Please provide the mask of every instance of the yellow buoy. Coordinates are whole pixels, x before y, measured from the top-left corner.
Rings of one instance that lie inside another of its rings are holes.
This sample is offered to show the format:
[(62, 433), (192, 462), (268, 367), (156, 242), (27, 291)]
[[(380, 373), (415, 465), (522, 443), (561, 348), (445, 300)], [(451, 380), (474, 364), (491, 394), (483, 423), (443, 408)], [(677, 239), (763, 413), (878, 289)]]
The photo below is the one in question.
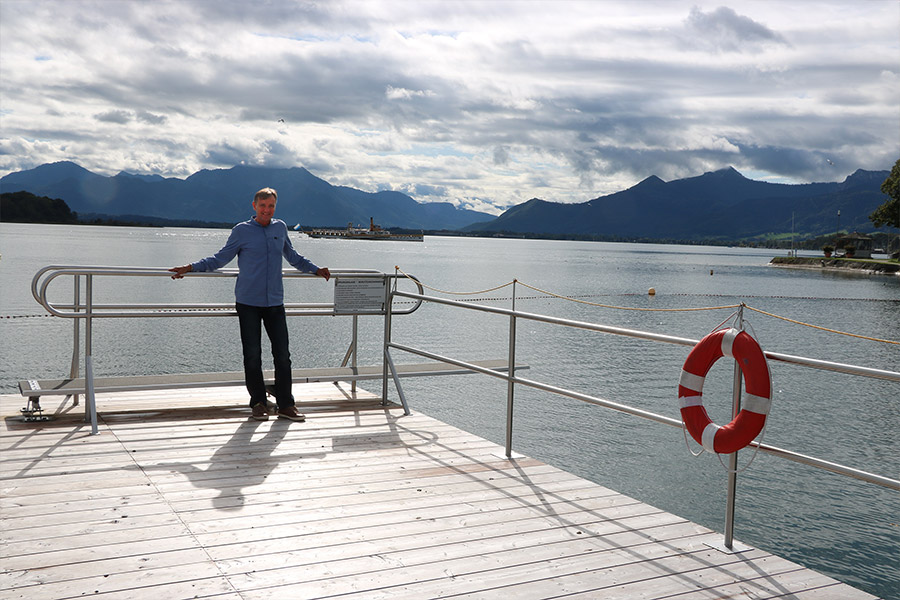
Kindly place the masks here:
[(656, 292), (655, 288), (651, 287), (648, 291), (648, 295), (653, 296), (655, 296)]

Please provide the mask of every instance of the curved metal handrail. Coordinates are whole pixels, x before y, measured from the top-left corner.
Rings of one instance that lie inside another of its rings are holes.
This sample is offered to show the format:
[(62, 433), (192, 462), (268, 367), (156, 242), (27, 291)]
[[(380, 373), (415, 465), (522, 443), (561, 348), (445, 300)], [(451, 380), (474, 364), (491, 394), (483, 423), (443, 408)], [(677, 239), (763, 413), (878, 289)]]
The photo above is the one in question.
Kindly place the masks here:
[[(92, 323), (95, 318), (188, 317), (236, 316), (236, 309), (233, 302), (204, 304), (190, 303), (149, 303), (93, 304), (93, 280), (95, 276), (120, 276), (172, 277), (173, 273), (166, 268), (148, 267), (52, 265), (40, 269), (32, 279), (31, 289), (34, 299), (53, 316), (74, 319), (72, 364), (70, 376), (75, 378), (79, 369), (80, 324), (84, 322), (84, 368), (86, 387), (86, 418), (90, 418), (92, 435), (98, 433), (96, 406), (94, 397), (92, 343)], [(359, 315), (383, 315), (387, 321), (392, 315), (405, 315), (416, 311), (422, 304), (421, 300), (413, 302), (412, 306), (404, 310), (394, 312), (393, 304), (386, 302), (390, 292), (389, 279), (394, 281), (394, 289), (401, 276), (368, 269), (330, 269), (333, 277), (372, 278), (384, 282), (385, 300), (383, 312), (335, 311), (335, 303), (285, 303), (285, 316), (351, 316), (353, 324), (352, 340), (343, 364), (349, 361), (356, 367), (357, 338), (358, 332), (357, 320)], [(47, 297), (50, 284), (61, 276), (72, 276), (74, 296), (71, 304), (51, 302)], [(188, 277), (237, 277), (237, 268), (210, 272), (185, 274)], [(290, 269), (281, 271), (284, 278), (309, 278), (317, 276)], [(403, 275), (404, 279), (411, 279), (416, 284), (419, 295), (425, 291), (418, 279)], [(85, 281), (84, 300), (83, 304), (80, 286), (82, 276)]]
[[(53, 316), (76, 319), (99, 318), (236, 316), (234, 302), (222, 303), (152, 303), (94, 304), (89, 297), (85, 305), (52, 303), (47, 297), (48, 288), (55, 279), (64, 276), (116, 276), (171, 277), (173, 273), (167, 269), (158, 267), (51, 265), (39, 270), (32, 279), (31, 292), (36, 301)], [(286, 316), (335, 316), (333, 303), (285, 303)], [(331, 269), (332, 277), (342, 277), (392, 279), (411, 279), (416, 285), (420, 295), (425, 291), (418, 279), (386, 273), (371, 269)], [(198, 273), (188, 273), (184, 277), (237, 277), (238, 269), (223, 269), (217, 271)], [(284, 269), (282, 275), (287, 278), (316, 278), (314, 274), (304, 273), (291, 269)], [(391, 312), (395, 315), (411, 314), (421, 306), (422, 300), (417, 300), (410, 308)]]

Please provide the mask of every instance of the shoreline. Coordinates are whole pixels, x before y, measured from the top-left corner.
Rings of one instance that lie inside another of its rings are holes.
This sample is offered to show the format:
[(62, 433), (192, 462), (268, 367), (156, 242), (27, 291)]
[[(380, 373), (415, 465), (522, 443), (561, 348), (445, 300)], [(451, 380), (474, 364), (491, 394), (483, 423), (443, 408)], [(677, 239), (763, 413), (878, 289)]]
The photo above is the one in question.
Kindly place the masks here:
[(812, 257), (800, 257), (781, 256), (772, 258), (769, 264), (776, 267), (806, 269), (829, 270), (849, 272), (858, 272), (862, 274), (880, 274), (900, 276), (900, 263), (865, 259)]

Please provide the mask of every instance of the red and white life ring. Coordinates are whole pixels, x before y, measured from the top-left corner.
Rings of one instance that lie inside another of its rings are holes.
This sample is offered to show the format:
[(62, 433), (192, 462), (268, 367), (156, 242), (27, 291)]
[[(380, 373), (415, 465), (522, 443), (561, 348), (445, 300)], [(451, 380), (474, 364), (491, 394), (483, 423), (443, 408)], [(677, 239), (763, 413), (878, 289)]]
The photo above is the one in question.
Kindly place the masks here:
[[(679, 383), (678, 392), (682, 420), (694, 440), (708, 450), (723, 454), (730, 454), (747, 446), (763, 429), (771, 404), (771, 377), (764, 353), (754, 338), (744, 331), (731, 328), (713, 332), (704, 337), (690, 352), (684, 364)], [(722, 427), (712, 422), (702, 402), (702, 390), (706, 375), (717, 360), (725, 355), (735, 358), (743, 375), (745, 392), (742, 397), (741, 412), (728, 424)]]

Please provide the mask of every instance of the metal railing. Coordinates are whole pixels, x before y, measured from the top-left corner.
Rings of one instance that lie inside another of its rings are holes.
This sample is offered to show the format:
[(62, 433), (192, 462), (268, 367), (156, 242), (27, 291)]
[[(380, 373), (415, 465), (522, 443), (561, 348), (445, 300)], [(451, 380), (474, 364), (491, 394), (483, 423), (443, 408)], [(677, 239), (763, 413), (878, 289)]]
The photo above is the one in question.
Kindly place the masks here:
[[(220, 303), (141, 303), (99, 304), (94, 301), (94, 286), (97, 279), (128, 277), (170, 277), (174, 274), (167, 269), (155, 267), (51, 265), (40, 269), (32, 279), (31, 289), (34, 299), (53, 316), (74, 319), (72, 355), (69, 378), (78, 378), (80, 370), (81, 322), (84, 322), (84, 369), (86, 408), (86, 419), (90, 419), (93, 435), (98, 431), (94, 390), (93, 353), (93, 320), (106, 318), (223, 317), (237, 315), (234, 302)], [(336, 311), (334, 303), (285, 303), (285, 316), (352, 316), (351, 342), (340, 366), (357, 367), (358, 329), (358, 314), (372, 314), (371, 310), (356, 314), (349, 310)], [(385, 308), (393, 306), (387, 302), (391, 287), (388, 283), (402, 277), (374, 270), (346, 269), (330, 269), (332, 278), (375, 279), (383, 282)], [(51, 283), (62, 277), (72, 277), (72, 303), (50, 302), (48, 295)], [(217, 271), (185, 274), (185, 278), (236, 278), (238, 269), (222, 269)], [(293, 269), (285, 269), (282, 274), (284, 278), (315, 279), (316, 275), (299, 272)], [(390, 312), (394, 315), (410, 314), (419, 308), (421, 301), (415, 301), (410, 307)], [(419, 292), (424, 292), (421, 285), (413, 278)], [(352, 384), (354, 392), (357, 384), (353, 380)], [(74, 403), (78, 403), (78, 397), (74, 394)]]
[[(369, 278), (382, 280), (384, 290), (384, 337), (382, 363), (382, 399), (387, 401), (389, 376), (393, 381), (405, 407), (407, 403), (390, 350), (402, 351), (507, 381), (506, 456), (512, 457), (513, 423), (515, 388), (520, 385), (567, 397), (678, 428), (683, 428), (681, 420), (519, 376), (515, 374), (517, 325), (519, 319), (651, 341), (693, 347), (697, 340), (519, 311), (515, 310), (515, 287), (512, 308), (508, 309), (424, 295), (423, 285), (413, 278), (418, 294), (397, 289), (399, 279), (409, 279), (407, 275), (386, 274), (373, 270), (331, 269), (332, 277)], [(85, 322), (84, 354), (85, 394), (93, 433), (98, 432), (93, 388), (92, 321), (98, 318), (195, 317), (237, 316), (233, 303), (152, 303), (100, 304), (94, 302), (94, 278), (123, 277), (171, 277), (172, 273), (165, 268), (86, 266), (48, 266), (37, 272), (32, 281), (32, 295), (53, 316), (74, 319), (73, 346), (70, 378), (77, 378), (79, 372), (80, 322)], [(509, 320), (508, 372), (498, 371), (391, 340), (392, 316), (413, 313), (425, 302), (498, 315)], [(900, 492), (900, 481), (755, 441), (750, 444), (761, 452), (895, 490)], [(900, 383), (900, 373), (779, 353), (765, 352), (769, 360), (805, 367)], [(335, 311), (335, 303), (285, 303), (287, 316), (353, 316), (352, 340), (341, 365), (357, 367), (357, 314)], [(737, 452), (730, 456), (724, 550), (735, 551), (733, 536)], [(49, 284), (61, 277), (72, 277), (72, 303), (51, 302), (48, 298)], [(741, 373), (736, 364), (733, 388), (733, 415), (740, 411)], [(236, 277), (238, 270), (230, 269), (207, 273), (189, 273), (185, 277)], [(394, 311), (393, 306), (396, 298), (413, 300), (411, 307)], [(285, 269), (284, 278), (312, 278), (316, 276)]]
[[(508, 309), (395, 290), (391, 294), (391, 302), (396, 298), (404, 298), (507, 317), (509, 321), (509, 373), (499, 372), (408, 345), (392, 342), (390, 312), (386, 315), (384, 344), (385, 364), (382, 385), (383, 398), (387, 400), (389, 367), (393, 372), (391, 350), (401, 351), (432, 360), (446, 363), (507, 381), (506, 437), (505, 452), (507, 458), (513, 457), (512, 446), (515, 386), (520, 385), (567, 397), (678, 428), (684, 428), (681, 420), (541, 382), (517, 376), (514, 369), (516, 350), (516, 326), (519, 319), (645, 340), (694, 347), (700, 340), (690, 339), (524, 312), (515, 310), (515, 286), (512, 295), (514, 308)], [(749, 445), (761, 452), (785, 459), (895, 490), (900, 492), (900, 481), (778, 447), (754, 441)], [(900, 372), (889, 371), (765, 351), (766, 359), (799, 366), (900, 383)], [(725, 552), (739, 552), (734, 543), (734, 515), (736, 492), (737, 456), (737, 452), (729, 455), (729, 474), (727, 488), (726, 519), (723, 546), (714, 546)], [(732, 415), (736, 416), (740, 410), (742, 378), (740, 369), (735, 361), (734, 370)], [(394, 377), (394, 383), (405, 405), (406, 400), (398, 378)]]

